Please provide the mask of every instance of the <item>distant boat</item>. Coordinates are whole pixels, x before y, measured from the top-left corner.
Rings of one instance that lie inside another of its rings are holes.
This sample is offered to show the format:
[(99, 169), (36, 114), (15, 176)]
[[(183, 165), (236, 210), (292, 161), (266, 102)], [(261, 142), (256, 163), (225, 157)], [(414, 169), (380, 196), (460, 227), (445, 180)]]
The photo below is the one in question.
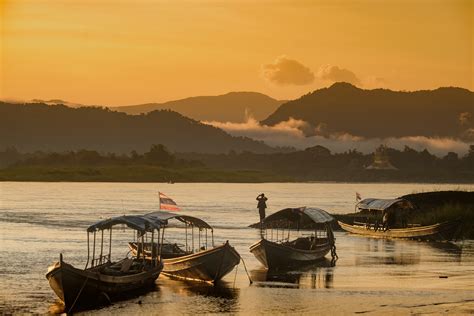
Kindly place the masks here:
[(448, 241), (453, 239), (460, 226), (460, 221), (452, 221), (423, 226), (419, 226), (407, 228), (396, 228), (385, 231), (380, 229), (375, 231), (373, 227), (368, 228), (364, 225), (351, 225), (338, 221), (341, 228), (348, 232), (374, 238), (395, 238), (410, 239), (430, 241)]
[[(317, 208), (312, 208), (302, 207), (300, 208), (288, 208), (277, 212), (265, 218), (262, 223), (262, 239), (250, 247), (250, 252), (268, 269), (285, 269), (310, 264), (323, 259), (330, 251), (334, 259), (337, 256), (335, 252), (335, 239), (330, 224), (335, 219), (325, 211)], [(294, 239), (290, 240), (291, 233), (299, 235)], [(302, 233), (309, 233), (309, 236), (300, 235)]]
[[(69, 313), (77, 309), (89, 308), (105, 302), (109, 303), (113, 300), (152, 286), (162, 270), (163, 265), (159, 258), (158, 254), (154, 254), (151, 260), (145, 260), (145, 256), (141, 253), (129, 258), (125, 258), (116, 262), (111, 262), (112, 228), (116, 225), (125, 225), (136, 231), (141, 238), (140, 244), (144, 243), (144, 238), (151, 233), (151, 239), (160, 241), (161, 222), (138, 216), (121, 216), (101, 221), (87, 228), (88, 250), (88, 257), (85, 269), (76, 268), (64, 261), (61, 253), (60, 260), (50, 267), (46, 276), (52, 289), (65, 304), (65, 312)], [(104, 255), (104, 230), (109, 230), (108, 253)], [(90, 257), (89, 233), (93, 233), (92, 258)], [(96, 244), (96, 232), (101, 232), (100, 246)], [(96, 254), (96, 248), (100, 249), (100, 254)]]
[[(403, 199), (377, 199), (369, 198), (363, 200), (356, 204), (356, 209), (360, 209), (359, 218), (364, 218), (366, 222), (356, 221), (352, 224), (350, 224), (339, 221), (338, 222), (342, 229), (348, 232), (369, 237), (380, 238), (393, 238), (412, 239), (430, 241), (448, 241), (454, 238), (459, 230), (461, 222), (458, 220), (439, 223), (423, 226), (415, 224), (407, 224), (406, 219), (410, 212), (416, 211), (416, 206), (407, 200)], [(389, 226), (386, 230), (380, 223), (380, 219), (382, 212), (386, 212), (390, 214)]]
[[(184, 231), (185, 244), (173, 243), (166, 243), (161, 246), (161, 254), (164, 267), (162, 273), (165, 275), (176, 278), (209, 282), (217, 282), (230, 272), (240, 261), (240, 256), (236, 250), (231, 246), (228, 241), (222, 245), (214, 246), (213, 229), (208, 223), (196, 217), (161, 211), (148, 214), (146, 216), (168, 223), (169, 221), (174, 219), (185, 224)], [(159, 252), (160, 244), (145, 243), (145, 254), (151, 257), (152, 253)], [(133, 253), (141, 250), (140, 245), (132, 241), (129, 246)], [(194, 228), (197, 230), (197, 238), (195, 237)], [(208, 229), (212, 234), (208, 237)], [(191, 234), (189, 241), (187, 236)]]

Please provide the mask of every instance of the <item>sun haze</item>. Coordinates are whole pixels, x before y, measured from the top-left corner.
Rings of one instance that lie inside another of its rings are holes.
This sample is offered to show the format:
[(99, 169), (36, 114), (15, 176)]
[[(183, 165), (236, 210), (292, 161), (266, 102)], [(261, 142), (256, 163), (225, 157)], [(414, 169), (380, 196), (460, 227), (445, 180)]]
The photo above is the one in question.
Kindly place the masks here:
[(141, 1), (70, 0), (17, 1), (0, 0), (1, 40), (0, 98), (21, 100), (40, 99), (61, 99), (85, 104), (122, 105), (164, 101), (198, 95), (215, 95), (233, 91), (258, 91), (279, 99), (291, 99), (339, 80), (345, 80), (364, 88), (384, 87), (399, 90), (433, 89), (442, 86), (457, 86), (474, 90), (473, 75), (473, 1), (264, 1)]

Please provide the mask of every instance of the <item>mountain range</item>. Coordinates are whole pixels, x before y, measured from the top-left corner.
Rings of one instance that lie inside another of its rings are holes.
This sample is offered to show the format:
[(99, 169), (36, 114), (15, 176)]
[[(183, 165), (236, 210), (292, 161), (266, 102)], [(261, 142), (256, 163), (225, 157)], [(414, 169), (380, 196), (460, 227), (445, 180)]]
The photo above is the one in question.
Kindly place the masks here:
[(162, 109), (169, 109), (180, 113), (195, 120), (204, 121), (239, 122), (244, 122), (247, 115), (251, 115), (258, 120), (262, 120), (275, 111), (280, 105), (287, 101), (277, 100), (263, 94), (255, 92), (231, 92), (223, 95), (213, 96), (199, 96), (193, 97), (161, 103), (151, 103), (138, 105), (110, 107), (113, 110), (127, 113), (128, 114), (140, 114)]
[(87, 107), (73, 108), (62, 105), (30, 104), (13, 104), (0, 102), (0, 148), (13, 146), (22, 151), (59, 151), (83, 149), (97, 150), (103, 152), (127, 153), (133, 150), (143, 152), (149, 149), (152, 144), (163, 144), (172, 151), (187, 152), (224, 153), (233, 150), (237, 152), (248, 151), (264, 153), (276, 150), (260, 142), (244, 137), (234, 137), (219, 129), (186, 117), (176, 112), (165, 110), (159, 110), (140, 115), (130, 115), (98, 107)]
[[(163, 144), (173, 151), (180, 152), (225, 153), (231, 150), (238, 152), (247, 151), (258, 153), (267, 153), (284, 150), (280, 148), (273, 148), (260, 141), (245, 137), (234, 137), (220, 129), (197, 121), (237, 121), (244, 116), (246, 109), (261, 119), (260, 124), (270, 126), (287, 121), (291, 118), (307, 122), (311, 128), (304, 127), (305, 136), (319, 135), (326, 136), (345, 133), (366, 138), (382, 138), (416, 136), (456, 138), (468, 142), (474, 141), (474, 93), (465, 89), (452, 87), (410, 92), (382, 89), (364, 90), (347, 83), (337, 83), (327, 88), (323, 88), (278, 106), (281, 102), (264, 95), (252, 92), (238, 92), (212, 97), (195, 97), (159, 104), (151, 104), (116, 108), (84, 107), (74, 104), (61, 105), (62, 100), (50, 100), (51, 105), (40, 103), (18, 103), (0, 102), (0, 148), (14, 146), (23, 151), (46, 150), (56, 151), (86, 149), (123, 153), (135, 150), (142, 152), (149, 149), (152, 144)], [(126, 110), (131, 113), (148, 112), (137, 115), (127, 114), (118, 110)], [(153, 110), (156, 106), (174, 110)]]
[(408, 92), (383, 89), (363, 90), (348, 83), (336, 83), (329, 87), (317, 90), (298, 99), (284, 103), (273, 113), (260, 123), (272, 126), (292, 118), (308, 122), (313, 128), (309, 133), (306, 128), (307, 137), (317, 134), (325, 136), (335, 133), (348, 133), (352, 135), (370, 138), (402, 137), (411, 136), (442, 137), (458, 138), (469, 141), (474, 140), (474, 93), (466, 89), (450, 87), (419, 91)]

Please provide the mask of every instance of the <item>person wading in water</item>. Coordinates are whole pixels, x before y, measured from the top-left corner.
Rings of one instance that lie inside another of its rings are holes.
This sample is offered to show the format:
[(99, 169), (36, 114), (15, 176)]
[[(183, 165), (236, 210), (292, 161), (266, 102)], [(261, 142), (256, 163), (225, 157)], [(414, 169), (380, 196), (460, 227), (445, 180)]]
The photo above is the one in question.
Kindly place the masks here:
[(259, 194), (256, 199), (258, 202), (257, 207), (259, 211), (260, 219), (260, 227), (262, 231), (263, 229), (263, 221), (265, 217), (265, 209), (267, 208), (266, 201), (268, 200), (267, 197), (265, 197), (264, 193)]

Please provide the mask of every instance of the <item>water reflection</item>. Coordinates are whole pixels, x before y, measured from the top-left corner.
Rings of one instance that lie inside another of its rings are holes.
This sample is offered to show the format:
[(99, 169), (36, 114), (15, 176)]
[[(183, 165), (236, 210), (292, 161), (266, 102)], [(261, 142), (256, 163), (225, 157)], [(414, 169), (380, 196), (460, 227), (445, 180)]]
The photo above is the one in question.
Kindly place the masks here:
[(355, 265), (358, 266), (383, 265), (417, 265), (424, 261), (448, 260), (452, 262), (460, 262), (462, 251), (458, 245), (447, 242), (423, 242), (408, 240), (394, 240), (366, 238), (357, 238), (358, 246), (361, 250), (359, 255), (354, 257)]
[(61, 300), (57, 299), (56, 299), (54, 303), (49, 306), (48, 310), (48, 314), (52, 314), (53, 315), (65, 313), (65, 306), (63, 302)]
[(448, 242), (426, 242), (425, 244), (434, 249), (440, 251), (450, 254), (457, 255), (461, 255), (462, 253), (462, 247), (459, 245), (454, 243)]
[[(293, 205), (313, 205), (329, 210), (344, 213), (353, 210), (353, 192), (357, 190), (383, 197), (400, 196), (413, 191), (428, 191), (433, 189), (433, 185), (403, 184), (331, 184), (327, 183), (281, 184), (176, 184), (166, 189), (168, 194), (176, 199), (185, 212), (193, 212), (194, 216), (202, 218), (217, 228), (214, 233), (217, 244), (229, 239), (245, 260), (256, 282), (250, 287), (242, 265), (237, 273), (226, 276), (228, 282), (215, 287), (204, 284), (175, 281), (161, 276), (157, 281), (158, 290), (130, 300), (115, 303), (105, 308), (88, 312), (95, 315), (134, 314), (151, 315), (162, 314), (166, 315), (227, 312), (238, 314), (324, 313), (331, 309), (335, 314), (355, 313), (354, 304), (358, 304), (362, 312), (367, 304), (377, 310), (381, 304), (388, 304), (394, 308), (408, 304), (459, 300), (467, 296), (472, 297), (472, 277), (474, 273), (474, 241), (464, 241), (461, 252), (458, 245), (395, 240), (381, 240), (346, 235), (342, 232), (335, 232), (338, 256), (337, 266), (314, 266), (273, 275), (262, 269), (248, 249), (258, 236), (258, 232), (246, 227), (256, 221), (255, 192), (266, 192), (272, 198), (269, 213)], [(157, 209), (156, 191), (160, 190), (160, 184), (118, 183), (12, 183), (2, 182), (0, 186), (0, 238), (2, 245), (0, 252), (0, 314), (44, 314), (56, 298), (44, 276), (47, 268), (60, 252), (74, 264), (83, 264), (87, 259), (85, 228), (100, 219), (123, 214), (141, 214)], [(125, 233), (116, 235), (114, 248), (129, 241), (130, 236)], [(453, 185), (437, 186), (436, 190), (453, 189)], [(126, 254), (119, 250), (112, 255), (119, 258)], [(290, 288), (267, 288), (279, 284)], [(303, 290), (317, 287), (318, 295), (314, 295), (314, 290)], [(354, 299), (354, 293), (367, 293)], [(465, 189), (473, 190), (472, 184)], [(323, 288), (338, 289), (328, 291)]]
[(315, 264), (299, 268), (296, 270), (280, 271), (271, 271), (264, 269), (251, 270), (251, 276), (255, 286), (261, 287), (282, 288), (308, 288), (312, 289), (333, 288), (335, 261), (325, 259)]
[(412, 265), (420, 263), (420, 250), (416, 247), (412, 247), (404, 241), (367, 238), (361, 238), (357, 240), (361, 243), (366, 255), (358, 256), (355, 257), (355, 265), (359, 266), (370, 265), (376, 265), (380, 264), (385, 265)]
[(232, 283), (222, 280), (215, 284), (211, 284), (203, 282), (176, 280), (168, 278), (162, 278), (160, 283), (175, 294), (186, 297), (201, 297), (197, 303), (197, 304), (202, 305), (201, 308), (205, 308), (206, 312), (215, 313), (233, 312), (238, 309), (238, 304), (240, 289), (233, 287)]
[[(101, 297), (97, 302), (90, 302), (90, 305), (84, 304), (75, 308), (75, 312), (93, 312), (107, 309), (114, 310), (120, 310), (125, 306), (133, 304), (140, 305), (147, 299), (151, 299), (155, 300), (159, 299), (161, 293), (158, 284), (151, 285), (152, 286), (121, 294), (117, 296), (116, 295), (112, 301)], [(64, 302), (56, 298), (54, 302), (48, 307), (48, 314), (54, 314), (54, 315), (66, 313)]]

